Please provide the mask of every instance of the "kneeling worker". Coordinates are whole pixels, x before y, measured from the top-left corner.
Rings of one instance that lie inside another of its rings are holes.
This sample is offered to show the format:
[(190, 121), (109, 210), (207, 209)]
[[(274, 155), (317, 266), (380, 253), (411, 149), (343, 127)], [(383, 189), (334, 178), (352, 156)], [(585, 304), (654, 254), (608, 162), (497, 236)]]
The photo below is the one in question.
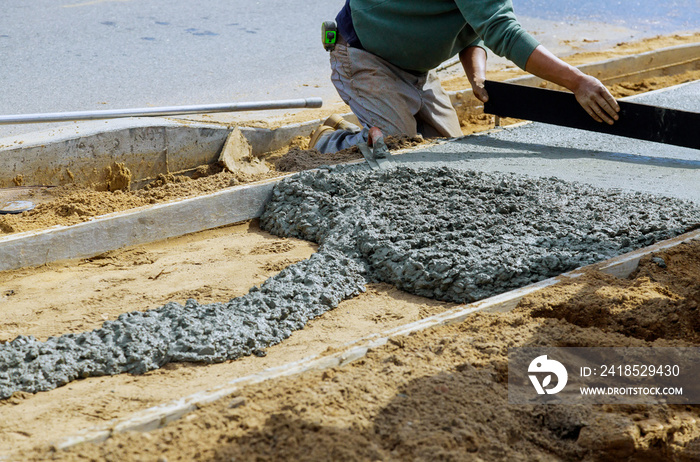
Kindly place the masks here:
[(336, 18), (338, 29), (337, 42), (330, 56), (333, 83), (342, 99), (348, 104), (365, 129), (361, 130), (338, 116), (332, 116), (312, 134), (311, 146), (325, 153), (338, 151), (366, 140), (369, 127), (377, 127), (386, 135), (422, 135), (426, 137), (456, 137), (462, 135), (460, 123), (448, 96), (441, 87), (434, 68), (457, 54), (476, 97), (484, 103), (489, 99), (484, 87), (487, 47), (500, 56), (505, 56), (525, 71), (571, 90), (587, 113), (597, 121), (612, 124), (618, 117), (619, 105), (601, 82), (558, 59), (522, 28), (514, 14), (511, 0), (346, 0), (346, 4)]

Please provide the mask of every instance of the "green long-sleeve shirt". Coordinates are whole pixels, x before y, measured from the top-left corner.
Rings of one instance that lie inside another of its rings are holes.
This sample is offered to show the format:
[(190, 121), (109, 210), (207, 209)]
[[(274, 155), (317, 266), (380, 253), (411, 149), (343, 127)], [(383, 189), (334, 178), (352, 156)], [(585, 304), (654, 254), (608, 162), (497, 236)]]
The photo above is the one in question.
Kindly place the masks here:
[(350, 0), (349, 4), (354, 28), (360, 41), (365, 49), (404, 69), (422, 72), (432, 69), (470, 45), (486, 46), (499, 56), (504, 56), (523, 69), (530, 55), (539, 43), (521, 27), (514, 14), (511, 0)]

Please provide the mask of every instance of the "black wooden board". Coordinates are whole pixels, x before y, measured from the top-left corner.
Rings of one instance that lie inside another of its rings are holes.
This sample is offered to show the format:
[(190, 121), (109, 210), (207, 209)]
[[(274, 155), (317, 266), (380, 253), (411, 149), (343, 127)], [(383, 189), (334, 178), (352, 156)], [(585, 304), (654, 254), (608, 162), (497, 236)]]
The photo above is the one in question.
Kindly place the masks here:
[(612, 125), (597, 122), (590, 117), (578, 103), (572, 93), (499, 82), (485, 81), (485, 87), (489, 95), (489, 100), (484, 106), (484, 112), (502, 117), (509, 117), (598, 132), (696, 149), (700, 149), (700, 113), (691, 112), (623, 101), (618, 101), (620, 106), (619, 119)]

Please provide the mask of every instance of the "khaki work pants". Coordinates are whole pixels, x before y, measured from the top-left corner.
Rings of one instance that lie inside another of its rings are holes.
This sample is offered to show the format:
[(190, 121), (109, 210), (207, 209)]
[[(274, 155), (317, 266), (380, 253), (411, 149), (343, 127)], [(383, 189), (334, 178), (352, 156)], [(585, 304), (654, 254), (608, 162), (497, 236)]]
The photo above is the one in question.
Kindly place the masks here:
[(337, 130), (320, 140), (316, 147), (322, 152), (334, 152), (351, 146), (366, 139), (368, 128), (375, 126), (380, 128), (385, 135), (403, 135), (414, 136), (421, 133), (425, 138), (436, 137), (455, 137), (462, 136), (459, 120), (447, 94), (442, 88), (434, 70), (417, 76), (391, 64), (379, 57), (364, 50), (347, 46), (341, 39), (330, 55), (332, 73), (331, 79), (340, 96), (350, 107), (365, 129), (360, 134)]

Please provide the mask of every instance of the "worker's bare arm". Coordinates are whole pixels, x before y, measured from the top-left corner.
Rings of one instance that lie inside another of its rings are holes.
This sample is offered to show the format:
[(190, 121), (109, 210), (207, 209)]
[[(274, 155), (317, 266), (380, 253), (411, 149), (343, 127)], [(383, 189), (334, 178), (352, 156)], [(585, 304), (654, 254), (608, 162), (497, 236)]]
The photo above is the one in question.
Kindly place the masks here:
[(483, 48), (474, 46), (466, 48), (460, 52), (459, 57), (468, 79), (472, 87), (474, 94), (480, 101), (485, 102), (488, 100), (488, 95), (484, 87), (487, 54)]
[(526, 64), (526, 71), (544, 79), (571, 90), (579, 103), (594, 120), (611, 124), (618, 119), (619, 106), (611, 94), (599, 80), (582, 72), (576, 68), (564, 62), (540, 45), (531, 54)]

